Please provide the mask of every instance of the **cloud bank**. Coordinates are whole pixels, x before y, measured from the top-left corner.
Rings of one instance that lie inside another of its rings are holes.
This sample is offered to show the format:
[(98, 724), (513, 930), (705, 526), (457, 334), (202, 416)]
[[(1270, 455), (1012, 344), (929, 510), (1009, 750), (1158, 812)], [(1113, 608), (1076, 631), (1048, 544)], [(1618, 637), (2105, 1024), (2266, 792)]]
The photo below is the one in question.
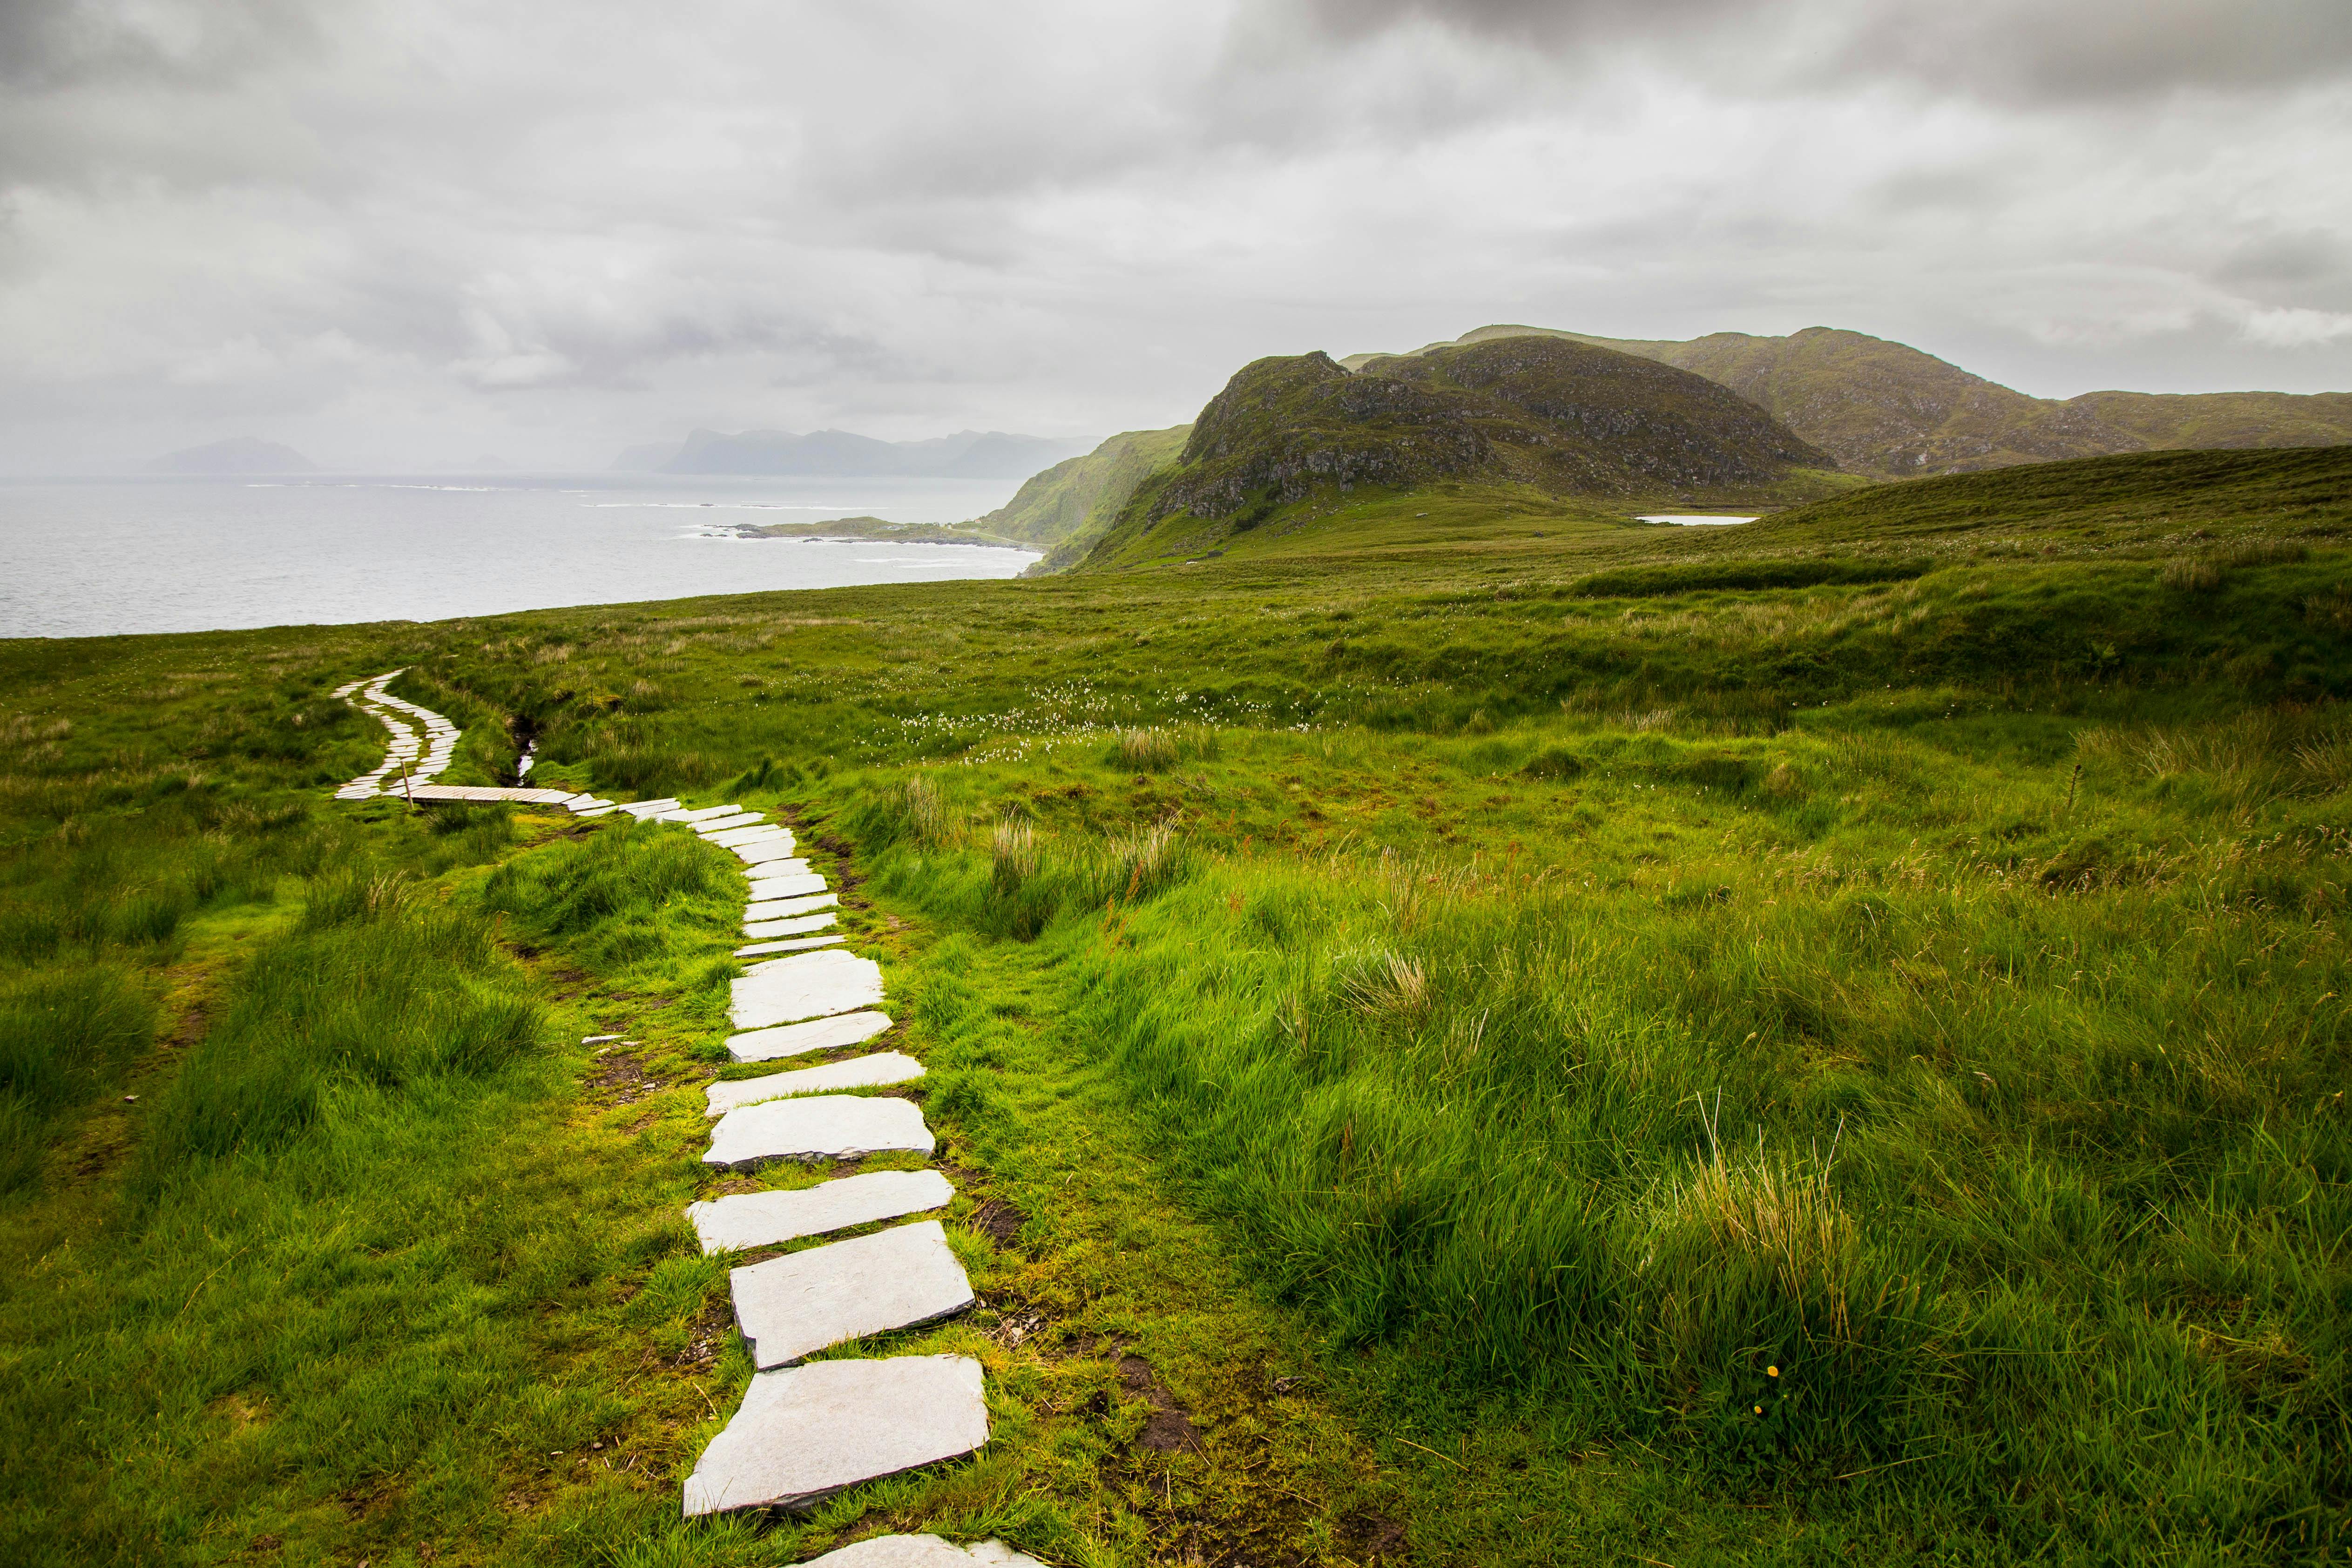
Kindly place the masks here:
[(394, 0), (19, 0), (0, 11), (0, 467), (54, 472), (248, 432), (287, 441), (331, 464), (387, 467), (490, 449), (524, 463), (574, 467), (692, 426), (846, 427), (893, 439), (977, 426), (1082, 438), (1188, 417), (1241, 361), (1266, 353), (1407, 346), (1500, 320), (1645, 338), (1835, 324), (1900, 338), (2032, 392), (2352, 387), (2352, 10), (2336, 0), (1994, 0), (1967, 7), (1914, 0), (1277, 1), (1255, 5), (861, 5)]

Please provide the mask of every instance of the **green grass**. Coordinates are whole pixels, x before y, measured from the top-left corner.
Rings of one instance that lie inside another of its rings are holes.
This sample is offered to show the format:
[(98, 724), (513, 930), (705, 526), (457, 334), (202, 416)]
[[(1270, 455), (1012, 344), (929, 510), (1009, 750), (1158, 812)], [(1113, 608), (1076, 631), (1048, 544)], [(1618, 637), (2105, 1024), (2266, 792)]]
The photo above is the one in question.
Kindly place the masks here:
[[(551, 611), (455, 623), (1, 647), (0, 920), (14, 963), (0, 1024), (15, 1186), (0, 1205), (0, 1378), (12, 1560), (787, 1563), (883, 1526), (1003, 1534), (1056, 1564), (1277, 1559), (1342, 1563), (2339, 1560), (2344, 1552), (2352, 1142), (2345, 1105), (2351, 616), (2337, 454), (2130, 459), (1878, 489), (1737, 530), (1657, 530), (1474, 487), (1348, 497), (1319, 534), (1269, 521), (1217, 560), (1070, 576)], [(750, 1371), (724, 1329), (723, 1267), (694, 1254), (678, 1211), (720, 1187), (696, 1166), (722, 1018), (735, 913), (719, 858), (668, 828), (323, 801), (381, 742), (319, 693), (400, 664), (404, 694), (468, 717), (466, 764), (493, 773), (511, 718), (552, 781), (782, 810), (845, 893), (845, 927), (883, 962), (961, 1196), (949, 1219), (985, 1309), (885, 1346), (980, 1354), (998, 1436), (978, 1459), (848, 1493), (802, 1521), (681, 1525), (677, 1484)], [(1154, 1402), (1188, 1411), (1199, 1452), (1147, 1445)]]

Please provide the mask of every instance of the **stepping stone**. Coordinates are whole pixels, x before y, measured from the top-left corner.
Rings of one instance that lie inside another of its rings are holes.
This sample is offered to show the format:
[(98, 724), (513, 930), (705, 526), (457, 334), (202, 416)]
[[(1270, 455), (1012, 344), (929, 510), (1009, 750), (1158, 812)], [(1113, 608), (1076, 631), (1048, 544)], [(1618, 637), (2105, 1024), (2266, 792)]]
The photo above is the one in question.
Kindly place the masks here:
[(709, 819), (694, 825), (694, 831), (705, 837), (714, 833), (761, 825), (766, 822), (764, 812), (739, 811), (727, 816)]
[(683, 1512), (687, 1518), (764, 1505), (800, 1510), (852, 1486), (969, 1455), (988, 1441), (982, 1365), (971, 1357), (940, 1355), (832, 1361), (754, 1376), (734, 1417), (705, 1450), (684, 1486)]
[(738, 1029), (751, 1029), (852, 1011), (879, 1004), (884, 995), (880, 968), (872, 961), (836, 950), (803, 953), (759, 964), (731, 982), (730, 1019)]
[[(743, 935), (763, 942), (774, 938), (795, 923), (789, 921), (746, 923)], [(789, 940), (801, 943), (803, 947), (823, 946), (846, 938), (837, 935), (830, 938), (794, 937)], [(799, 948), (784, 948), (777, 951), (799, 951)]]
[(677, 806), (680, 803), (674, 798), (629, 804), (620, 806), (620, 810), (642, 821), (657, 816)]
[(746, 910), (746, 919), (764, 919), (791, 917), (815, 910), (835, 908), (839, 904), (838, 896), (831, 893), (782, 899), (762, 899), (759, 897), (760, 883), (753, 884), (753, 901)]
[(793, 858), (797, 846), (787, 834), (782, 838), (734, 847), (731, 852), (747, 864), (753, 865)]
[(738, 1062), (773, 1060), (818, 1050), (860, 1044), (890, 1028), (892, 1020), (881, 1012), (853, 1013), (781, 1027), (764, 1028), (730, 1037), (725, 1043), (731, 1058)]
[(732, 804), (724, 805), (701, 808), (692, 810), (677, 809), (662, 814), (659, 819), (667, 822), (696, 824), (741, 813), (742, 807)]
[(618, 808), (610, 802), (583, 810), (575, 810), (574, 815), (583, 818), (593, 818), (614, 813)]
[(803, 1564), (801, 1568), (1046, 1568), (1045, 1564), (992, 1538), (966, 1548), (956, 1547), (935, 1534), (877, 1536), (835, 1551)]
[[(840, 944), (846, 942), (846, 935), (837, 933), (824, 936), (793, 938), (779, 941), (761, 941), (734, 950), (732, 956), (740, 958), (758, 957), (795, 952)], [(756, 928), (746, 934), (761, 934)]]
[(761, 900), (761, 884), (769, 881), (810, 875), (811, 869), (805, 858), (796, 857), (780, 861), (768, 862), (748, 870), (746, 874), (752, 881), (751, 898), (755, 903)]
[(893, 1097), (825, 1095), (769, 1101), (736, 1109), (719, 1118), (702, 1163), (715, 1169), (748, 1169), (772, 1161), (859, 1158), (880, 1151), (932, 1153), (936, 1142), (917, 1104)]
[(940, 1173), (929, 1170), (915, 1172), (875, 1172), (824, 1182), (807, 1189), (737, 1194), (689, 1205), (685, 1213), (697, 1230), (706, 1255), (772, 1245), (945, 1206), (953, 1198), (954, 1185)]
[(789, 839), (792, 836), (789, 829), (777, 825), (761, 825), (733, 829), (703, 836), (708, 842), (730, 848), (747, 844), (764, 842), (778, 838)]
[(875, 1054), (816, 1067), (758, 1078), (713, 1083), (707, 1088), (707, 1116), (717, 1117), (742, 1106), (805, 1094), (885, 1086), (919, 1079), (926, 1075), (921, 1062), (896, 1051)]
[(764, 1371), (793, 1364), (833, 1345), (938, 1321), (970, 1309), (975, 1299), (966, 1272), (948, 1245), (942, 1225), (935, 1220), (891, 1228), (871, 1236), (824, 1245), (730, 1271), (730, 1289), (739, 1329), (750, 1343), (755, 1369)]
[(745, 914), (747, 924), (757, 921), (767, 928), (761, 934), (784, 936), (798, 935), (832, 927), (839, 919), (835, 911), (828, 910), (781, 919), (772, 913), (770, 905), (755, 904), (747, 908)]

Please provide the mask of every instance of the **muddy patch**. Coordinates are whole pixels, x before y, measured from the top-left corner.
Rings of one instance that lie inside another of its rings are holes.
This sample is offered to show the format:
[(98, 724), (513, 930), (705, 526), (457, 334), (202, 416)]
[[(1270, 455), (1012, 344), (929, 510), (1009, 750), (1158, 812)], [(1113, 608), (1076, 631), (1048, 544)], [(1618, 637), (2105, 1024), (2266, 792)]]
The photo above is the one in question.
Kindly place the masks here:
[(1138, 1440), (1149, 1451), (1164, 1454), (1202, 1452), (1200, 1434), (1181, 1405), (1159, 1383), (1150, 1363), (1130, 1352), (1120, 1357), (1117, 1364), (1120, 1385), (1129, 1395), (1140, 1395), (1150, 1403), (1151, 1412)]

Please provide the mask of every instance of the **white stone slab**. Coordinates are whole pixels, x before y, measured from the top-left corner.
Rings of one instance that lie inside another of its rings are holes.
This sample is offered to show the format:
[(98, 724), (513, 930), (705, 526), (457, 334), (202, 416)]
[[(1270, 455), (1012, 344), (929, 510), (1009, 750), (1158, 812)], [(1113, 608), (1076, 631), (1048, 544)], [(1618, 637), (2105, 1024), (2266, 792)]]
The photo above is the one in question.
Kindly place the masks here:
[(750, 1345), (755, 1368), (763, 1371), (793, 1364), (824, 1349), (861, 1338), (932, 1322), (970, 1309), (974, 1298), (966, 1272), (949, 1247), (940, 1222), (928, 1221), (814, 1247), (730, 1271), (730, 1288), (738, 1326)]
[(709, 819), (694, 825), (694, 829), (698, 834), (707, 837), (715, 833), (761, 825), (766, 822), (765, 813), (740, 810), (727, 816)]
[(742, 845), (792, 838), (791, 830), (781, 826), (770, 824), (742, 827), (704, 836), (708, 842), (730, 848)]
[(745, 916), (747, 924), (757, 921), (768, 928), (761, 935), (793, 936), (832, 928), (838, 922), (838, 913), (835, 910), (822, 910), (812, 913), (782, 917), (773, 914), (771, 904), (755, 904), (746, 908)]
[(574, 814), (583, 818), (593, 818), (614, 813), (618, 808), (610, 802), (583, 810), (574, 809)]
[(622, 812), (642, 820), (656, 817), (662, 814), (677, 806), (680, 803), (675, 797), (659, 800), (626, 804), (618, 807)]
[(797, 846), (788, 835), (782, 838), (734, 847), (731, 852), (748, 865), (758, 865), (793, 858)]
[(966, 1548), (954, 1546), (937, 1535), (924, 1534), (874, 1537), (835, 1551), (803, 1564), (801, 1568), (1046, 1568), (1045, 1564), (992, 1538)]
[(839, 901), (838, 896), (831, 893), (780, 899), (762, 899), (758, 896), (759, 884), (755, 884), (752, 900), (746, 910), (746, 919), (766, 919), (795, 917), (814, 910), (837, 908)]
[(893, 1020), (880, 1012), (865, 1011), (736, 1035), (725, 1042), (731, 1058), (739, 1062), (774, 1060), (814, 1051), (859, 1044), (890, 1028)]
[(677, 809), (663, 813), (659, 820), (692, 824), (739, 814), (744, 809), (737, 805), (730, 804), (722, 805), (693, 809)]
[(731, 982), (730, 1019), (739, 1030), (753, 1029), (874, 1006), (883, 1000), (884, 989), (879, 967), (872, 961), (834, 949), (795, 955), (758, 965)]
[(696, 1228), (706, 1254), (772, 1245), (945, 1206), (953, 1198), (954, 1187), (939, 1171), (911, 1172), (873, 1172), (821, 1183), (806, 1189), (736, 1194), (688, 1205), (686, 1215)]
[(878, 1053), (802, 1069), (751, 1079), (713, 1083), (707, 1088), (707, 1116), (717, 1117), (742, 1106), (802, 1095), (890, 1085), (919, 1079), (926, 1075), (922, 1064), (901, 1052)]
[(768, 1101), (738, 1109), (718, 1119), (703, 1164), (724, 1169), (748, 1168), (782, 1159), (858, 1158), (873, 1152), (907, 1151), (929, 1155), (936, 1144), (918, 1105), (898, 1098), (830, 1095)]
[(1015, 1550), (999, 1539), (992, 1538), (961, 1549), (934, 1535), (877, 1536), (813, 1560), (803, 1568), (1048, 1568), (1043, 1562)]
[(943, 1355), (834, 1361), (755, 1375), (735, 1416), (704, 1451), (684, 1488), (683, 1512), (688, 1517), (765, 1505), (801, 1510), (848, 1487), (968, 1455), (988, 1441), (982, 1364), (972, 1358)]
[[(796, 902), (825, 894), (825, 879), (813, 871), (803, 877), (775, 877), (768, 881), (751, 881), (750, 900), (753, 902)], [(776, 910), (776, 914), (797, 914), (801, 910)], [(824, 907), (802, 901), (802, 910)], [(840, 902), (839, 897), (832, 902)]]
[(751, 879), (753, 889), (751, 896), (754, 902), (760, 901), (759, 886), (765, 882), (811, 875), (812, 871), (805, 858), (796, 857), (763, 863), (747, 870), (746, 875)]
[[(765, 957), (802, 952), (845, 943), (848, 938), (844, 934), (836, 934), (756, 942), (734, 950), (732, 956), (740, 958)], [(759, 934), (756, 929), (748, 934)]]

